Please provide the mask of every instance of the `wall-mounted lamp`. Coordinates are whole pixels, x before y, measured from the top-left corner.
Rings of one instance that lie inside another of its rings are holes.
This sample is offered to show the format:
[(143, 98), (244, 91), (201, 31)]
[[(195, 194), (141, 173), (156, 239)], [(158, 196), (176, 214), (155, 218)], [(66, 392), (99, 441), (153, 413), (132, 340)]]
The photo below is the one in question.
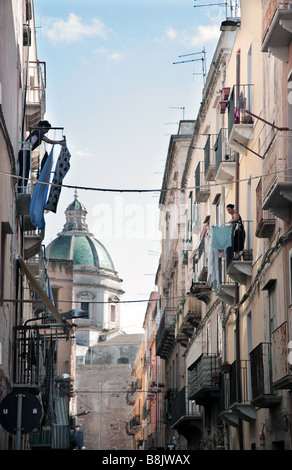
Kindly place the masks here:
[(240, 25), (241, 24), (239, 20), (237, 20), (227, 19), (221, 23), (220, 31), (236, 31), (236, 30)]

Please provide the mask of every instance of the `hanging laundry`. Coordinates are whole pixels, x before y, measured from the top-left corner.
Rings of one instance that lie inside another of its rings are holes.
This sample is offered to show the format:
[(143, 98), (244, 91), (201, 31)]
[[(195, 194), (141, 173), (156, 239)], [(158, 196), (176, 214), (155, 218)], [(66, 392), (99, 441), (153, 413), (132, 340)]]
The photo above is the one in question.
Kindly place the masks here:
[(208, 239), (208, 258), (207, 262), (208, 262), (207, 266), (208, 268), (207, 283), (211, 288), (212, 286), (217, 293), (220, 288), (220, 284), (219, 265), (219, 257), (218, 250), (213, 248), (213, 234), (209, 233), (207, 237)]
[(30, 208), (30, 216), (32, 224), (36, 227), (42, 230), (45, 226), (44, 215), (44, 210), (48, 192), (49, 185), (44, 183), (50, 183), (50, 177), (52, 168), (53, 160), (53, 154), (54, 146), (53, 146), (47, 159), (42, 170), (33, 192), (32, 197)]
[(57, 161), (51, 187), (49, 196), (45, 206), (45, 209), (56, 213), (59, 197), (61, 192), (61, 188), (62, 182), (70, 167), (70, 163), (69, 163), (71, 155), (67, 147), (62, 147), (60, 154)]
[(222, 226), (220, 227), (216, 226), (212, 226), (212, 228), (213, 248), (220, 250), (223, 250), (231, 246), (232, 246), (232, 227), (233, 226), (229, 225), (227, 226)]

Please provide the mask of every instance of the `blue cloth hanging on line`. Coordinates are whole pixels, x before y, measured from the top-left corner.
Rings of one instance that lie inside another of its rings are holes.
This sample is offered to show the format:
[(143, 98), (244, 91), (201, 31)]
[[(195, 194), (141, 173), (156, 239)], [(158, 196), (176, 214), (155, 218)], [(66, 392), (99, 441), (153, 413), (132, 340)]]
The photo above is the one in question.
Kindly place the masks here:
[(228, 226), (224, 226), (220, 227), (216, 226), (212, 226), (212, 231), (213, 247), (214, 249), (223, 250), (231, 246), (232, 246), (232, 227), (233, 226), (229, 225)]
[(30, 218), (33, 225), (41, 230), (44, 228), (45, 224), (44, 216), (44, 212), (49, 186), (49, 184), (42, 184), (45, 183), (49, 183), (52, 169), (53, 161), (53, 157), (54, 145), (52, 148), (42, 170), (33, 192), (32, 197), (30, 208)]

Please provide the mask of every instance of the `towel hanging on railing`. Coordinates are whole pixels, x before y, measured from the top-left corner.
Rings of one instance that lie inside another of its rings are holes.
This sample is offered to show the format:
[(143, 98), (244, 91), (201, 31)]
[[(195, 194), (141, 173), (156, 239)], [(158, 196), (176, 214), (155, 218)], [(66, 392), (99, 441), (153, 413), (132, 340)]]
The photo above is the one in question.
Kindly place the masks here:
[(214, 249), (223, 250), (231, 246), (232, 246), (232, 227), (233, 226), (230, 225), (226, 226), (212, 226), (212, 233), (213, 247)]

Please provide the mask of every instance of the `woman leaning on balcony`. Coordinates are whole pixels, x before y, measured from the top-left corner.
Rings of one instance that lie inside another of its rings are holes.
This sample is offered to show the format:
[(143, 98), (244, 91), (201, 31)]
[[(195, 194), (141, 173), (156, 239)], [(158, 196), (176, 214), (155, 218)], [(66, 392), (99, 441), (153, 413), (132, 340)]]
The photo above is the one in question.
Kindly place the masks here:
[(225, 207), (227, 208), (227, 212), (232, 216), (228, 223), (232, 224), (233, 249), (234, 251), (234, 258), (239, 258), (240, 254), (244, 247), (245, 237), (246, 236), (244, 226), (241, 217), (238, 212), (235, 211), (234, 206), (233, 204), (229, 204)]

